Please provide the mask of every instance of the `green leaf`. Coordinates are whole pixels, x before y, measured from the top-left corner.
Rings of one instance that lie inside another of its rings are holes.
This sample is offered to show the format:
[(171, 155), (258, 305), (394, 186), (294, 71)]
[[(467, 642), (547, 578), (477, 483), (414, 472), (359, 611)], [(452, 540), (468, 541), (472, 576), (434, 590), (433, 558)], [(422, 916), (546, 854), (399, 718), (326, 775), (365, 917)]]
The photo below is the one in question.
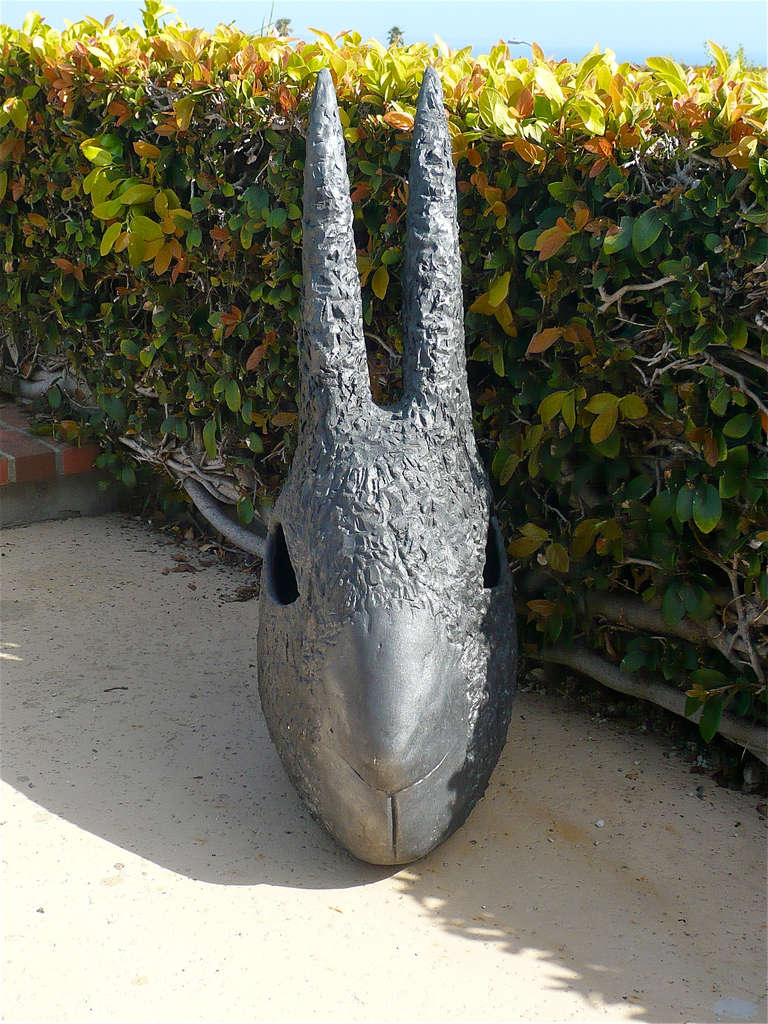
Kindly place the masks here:
[(641, 668), (645, 667), (646, 660), (645, 651), (637, 649), (629, 652), (625, 655), (620, 664), (621, 670), (627, 672), (634, 672)]
[(237, 514), (239, 519), (242, 524), (247, 526), (253, 520), (255, 512), (253, 505), (249, 497), (243, 495), (237, 503)]
[(574, 391), (569, 391), (564, 396), (561, 413), (562, 411), (563, 420), (570, 431), (573, 431), (576, 421), (576, 403)]
[(129, 359), (133, 360), (137, 360), (139, 356), (139, 346), (133, 341), (129, 339), (123, 339), (120, 344), (120, 352)]
[(674, 501), (670, 490), (663, 490), (656, 495), (649, 505), (649, 514), (653, 524), (657, 526), (661, 525), (672, 516), (674, 509)]
[(651, 207), (635, 220), (632, 232), (632, 245), (636, 254), (645, 251), (657, 240), (664, 226), (663, 214), (657, 207)]
[(746, 347), (748, 339), (747, 323), (743, 320), (737, 320), (731, 327), (728, 337), (729, 342), (734, 349), (740, 350)]
[(700, 710), (702, 703), (699, 699), (687, 695), (684, 708), (684, 715), (689, 718)]
[(617, 233), (605, 236), (603, 243), (603, 249), (606, 254), (610, 255), (623, 250), (629, 246), (633, 238), (634, 218), (627, 216), (622, 216), (620, 224), (620, 229)]
[(693, 489), (684, 485), (678, 492), (675, 508), (676, 516), (681, 523), (688, 522), (691, 518), (693, 509), (694, 493)]
[(217, 455), (216, 432), (217, 431), (215, 418), (207, 420), (202, 432), (203, 441), (206, 452), (210, 459), (215, 459)]
[(503, 348), (498, 347), (493, 350), (492, 363), (493, 367), (496, 374), (501, 377), (504, 377), (505, 373)]
[(726, 682), (726, 675), (718, 670), (707, 668), (702, 668), (694, 671), (689, 677), (690, 681), (708, 690), (723, 686)]
[(48, 403), (51, 409), (56, 409), (60, 407), (62, 403), (62, 393), (60, 389), (57, 385), (55, 385), (49, 389), (46, 395)]
[(509, 482), (521, 460), (520, 456), (515, 453), (511, 453), (504, 462), (498, 477), (500, 485), (505, 486)]
[(702, 533), (708, 534), (713, 531), (721, 519), (722, 511), (722, 502), (717, 489), (711, 484), (700, 484), (695, 489), (692, 507), (693, 519), (696, 525)]
[(688, 89), (683, 68), (676, 62), (668, 58), (655, 56), (646, 58), (646, 65), (655, 72), (657, 77), (668, 85), (673, 95), (683, 95), (687, 94)]
[(748, 434), (752, 426), (753, 420), (751, 414), (745, 412), (737, 415), (728, 420), (723, 427), (723, 434), (728, 437), (735, 438), (741, 438)]
[(671, 626), (675, 625), (681, 621), (684, 615), (684, 603), (681, 596), (679, 586), (673, 582), (666, 588), (662, 602), (662, 614), (665, 622)]
[(701, 714), (699, 722), (699, 727), (700, 733), (705, 742), (710, 742), (717, 732), (721, 717), (723, 705), (722, 698), (716, 697), (708, 699)]
[(236, 412), (240, 409), (241, 403), (241, 395), (238, 384), (236, 380), (230, 380), (226, 387), (224, 394), (226, 404), (231, 411)]

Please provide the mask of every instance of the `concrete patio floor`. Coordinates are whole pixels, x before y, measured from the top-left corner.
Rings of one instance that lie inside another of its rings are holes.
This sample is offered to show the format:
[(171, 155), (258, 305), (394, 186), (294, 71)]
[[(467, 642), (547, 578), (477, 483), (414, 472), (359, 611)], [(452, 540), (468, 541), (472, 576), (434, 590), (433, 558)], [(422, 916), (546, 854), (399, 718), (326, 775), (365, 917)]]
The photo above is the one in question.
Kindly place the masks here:
[(179, 548), (144, 524), (117, 515), (37, 524), (3, 531), (0, 545), (2, 584), (2, 896), (4, 1021), (197, 1022), (284, 1021), (765, 1021), (765, 822), (755, 809), (761, 798), (718, 788), (707, 776), (693, 776), (662, 741), (591, 720), (586, 713), (532, 693), (519, 695), (505, 751), (487, 794), (462, 830), (425, 860), (401, 870), (376, 869), (352, 860), (307, 816), (284, 775), (259, 711), (254, 656), (258, 601), (224, 600), (252, 577), (219, 563), (201, 569), (198, 550), (186, 549), (197, 572), (172, 572)]

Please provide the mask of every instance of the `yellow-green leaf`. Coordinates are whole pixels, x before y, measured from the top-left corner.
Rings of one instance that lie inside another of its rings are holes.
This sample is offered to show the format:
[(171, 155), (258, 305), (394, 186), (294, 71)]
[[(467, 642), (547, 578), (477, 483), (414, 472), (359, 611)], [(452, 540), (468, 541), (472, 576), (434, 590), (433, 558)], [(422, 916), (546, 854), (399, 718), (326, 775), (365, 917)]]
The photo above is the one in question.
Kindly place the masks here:
[(3, 104), (3, 109), (10, 117), (17, 130), (21, 132), (25, 131), (27, 124), (29, 115), (27, 106), (23, 99), (19, 97), (9, 97)]
[(510, 542), (508, 546), (508, 552), (511, 556), (521, 558), (528, 557), (537, 551), (542, 545), (543, 541), (539, 539), (531, 537), (520, 537)]
[(586, 519), (579, 523), (574, 530), (571, 545), (571, 551), (574, 558), (579, 559), (585, 556), (591, 548), (597, 533), (599, 520), (595, 519)]
[(117, 216), (122, 208), (122, 203), (120, 199), (114, 199), (96, 204), (93, 208), (93, 213), (98, 219), (109, 220)]
[(620, 398), (619, 407), (621, 413), (624, 418), (632, 420), (641, 420), (647, 415), (648, 409), (644, 399), (633, 393)]
[(574, 430), (576, 419), (575, 396), (574, 391), (568, 391), (563, 400), (561, 413), (562, 411), (563, 420), (570, 431)]
[(590, 439), (593, 444), (597, 444), (606, 440), (612, 433), (616, 425), (618, 417), (618, 409), (616, 405), (605, 410), (598, 415), (592, 424), (590, 430)]
[(573, 110), (579, 117), (587, 130), (594, 135), (602, 135), (605, 130), (605, 117), (603, 109), (600, 105), (593, 100), (586, 97), (582, 97), (569, 104), (569, 108)]
[(524, 536), (538, 539), (542, 543), (548, 539), (549, 535), (547, 531), (533, 522), (528, 522), (520, 528), (520, 531)]
[(183, 131), (187, 130), (190, 124), (194, 109), (195, 99), (193, 95), (188, 95), (178, 100), (174, 105), (174, 112), (178, 128)]
[(122, 224), (117, 221), (108, 226), (102, 238), (100, 245), (100, 252), (101, 256), (106, 256), (110, 251), (114, 243), (122, 229)]
[(383, 300), (386, 294), (389, 282), (389, 274), (385, 266), (380, 266), (376, 271), (373, 276), (371, 284), (374, 293), (378, 299)]
[(98, 144), (97, 140), (93, 139), (86, 139), (80, 145), (80, 149), (84, 156), (92, 163), (98, 167), (108, 166), (113, 162), (111, 153)]
[(501, 486), (505, 486), (512, 477), (521, 460), (520, 456), (512, 452), (506, 460), (499, 475), (499, 482)]
[(563, 402), (566, 395), (565, 391), (560, 390), (553, 392), (545, 397), (539, 405), (538, 410), (542, 423), (547, 424), (561, 411)]
[(552, 71), (546, 66), (539, 65), (534, 68), (534, 80), (536, 84), (541, 91), (547, 98), (555, 100), (558, 104), (562, 104), (564, 99), (562, 90)]
[(0, 201), (4, 198), (7, 188), (8, 176), (6, 171), (3, 171), (0, 175)]
[(549, 566), (555, 571), (563, 573), (567, 573), (570, 566), (570, 560), (566, 549), (561, 543), (552, 543), (545, 548), (544, 555)]
[(147, 242), (162, 238), (163, 234), (161, 225), (147, 217), (142, 215), (134, 215), (131, 219), (130, 225), (132, 235), (136, 235), (144, 241)]
[(500, 306), (506, 299), (508, 294), (511, 274), (507, 271), (494, 281), (488, 293), (488, 299), (491, 306), (496, 307)]
[(137, 184), (130, 187), (116, 198), (124, 205), (132, 205), (149, 202), (153, 199), (157, 191), (153, 186), (144, 184)]
[(593, 396), (589, 401), (586, 406), (587, 411), (599, 414), (610, 409), (616, 409), (620, 401), (618, 397), (609, 393), (600, 393)]

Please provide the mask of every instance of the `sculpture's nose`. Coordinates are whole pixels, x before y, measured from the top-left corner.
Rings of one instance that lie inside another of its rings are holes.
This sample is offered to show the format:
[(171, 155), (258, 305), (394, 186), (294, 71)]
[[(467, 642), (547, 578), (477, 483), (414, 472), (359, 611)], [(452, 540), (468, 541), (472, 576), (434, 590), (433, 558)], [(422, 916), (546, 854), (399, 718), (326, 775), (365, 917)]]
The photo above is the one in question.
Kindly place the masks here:
[(434, 618), (427, 612), (401, 606), (374, 609), (344, 627), (326, 659), (323, 673), (327, 713), (328, 741), (368, 786), (392, 795), (420, 781), (444, 761), (458, 743), (466, 742), (465, 710), (462, 706), (465, 684), (447, 640), (439, 635)]

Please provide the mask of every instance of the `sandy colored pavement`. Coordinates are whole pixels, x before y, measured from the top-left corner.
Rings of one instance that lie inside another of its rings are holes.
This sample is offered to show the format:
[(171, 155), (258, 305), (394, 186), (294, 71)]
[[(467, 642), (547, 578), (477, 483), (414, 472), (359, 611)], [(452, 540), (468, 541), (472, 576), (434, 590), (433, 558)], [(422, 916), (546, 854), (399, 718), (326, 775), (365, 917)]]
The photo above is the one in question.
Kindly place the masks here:
[(142, 523), (114, 516), (19, 527), (2, 534), (2, 829), (3, 1019), (9, 1021), (210, 1022), (310, 1020), (657, 1021), (765, 1020), (765, 823), (755, 811), (759, 798), (721, 789), (705, 776), (695, 776), (661, 741), (591, 721), (587, 714), (533, 694), (519, 696), (504, 755), (485, 797), (462, 830), (428, 858), (403, 870), (377, 869), (352, 860), (308, 817), (284, 776), (258, 707), (254, 661), (257, 601), (222, 601), (250, 578), (218, 564), (195, 573), (167, 573), (177, 548)]

